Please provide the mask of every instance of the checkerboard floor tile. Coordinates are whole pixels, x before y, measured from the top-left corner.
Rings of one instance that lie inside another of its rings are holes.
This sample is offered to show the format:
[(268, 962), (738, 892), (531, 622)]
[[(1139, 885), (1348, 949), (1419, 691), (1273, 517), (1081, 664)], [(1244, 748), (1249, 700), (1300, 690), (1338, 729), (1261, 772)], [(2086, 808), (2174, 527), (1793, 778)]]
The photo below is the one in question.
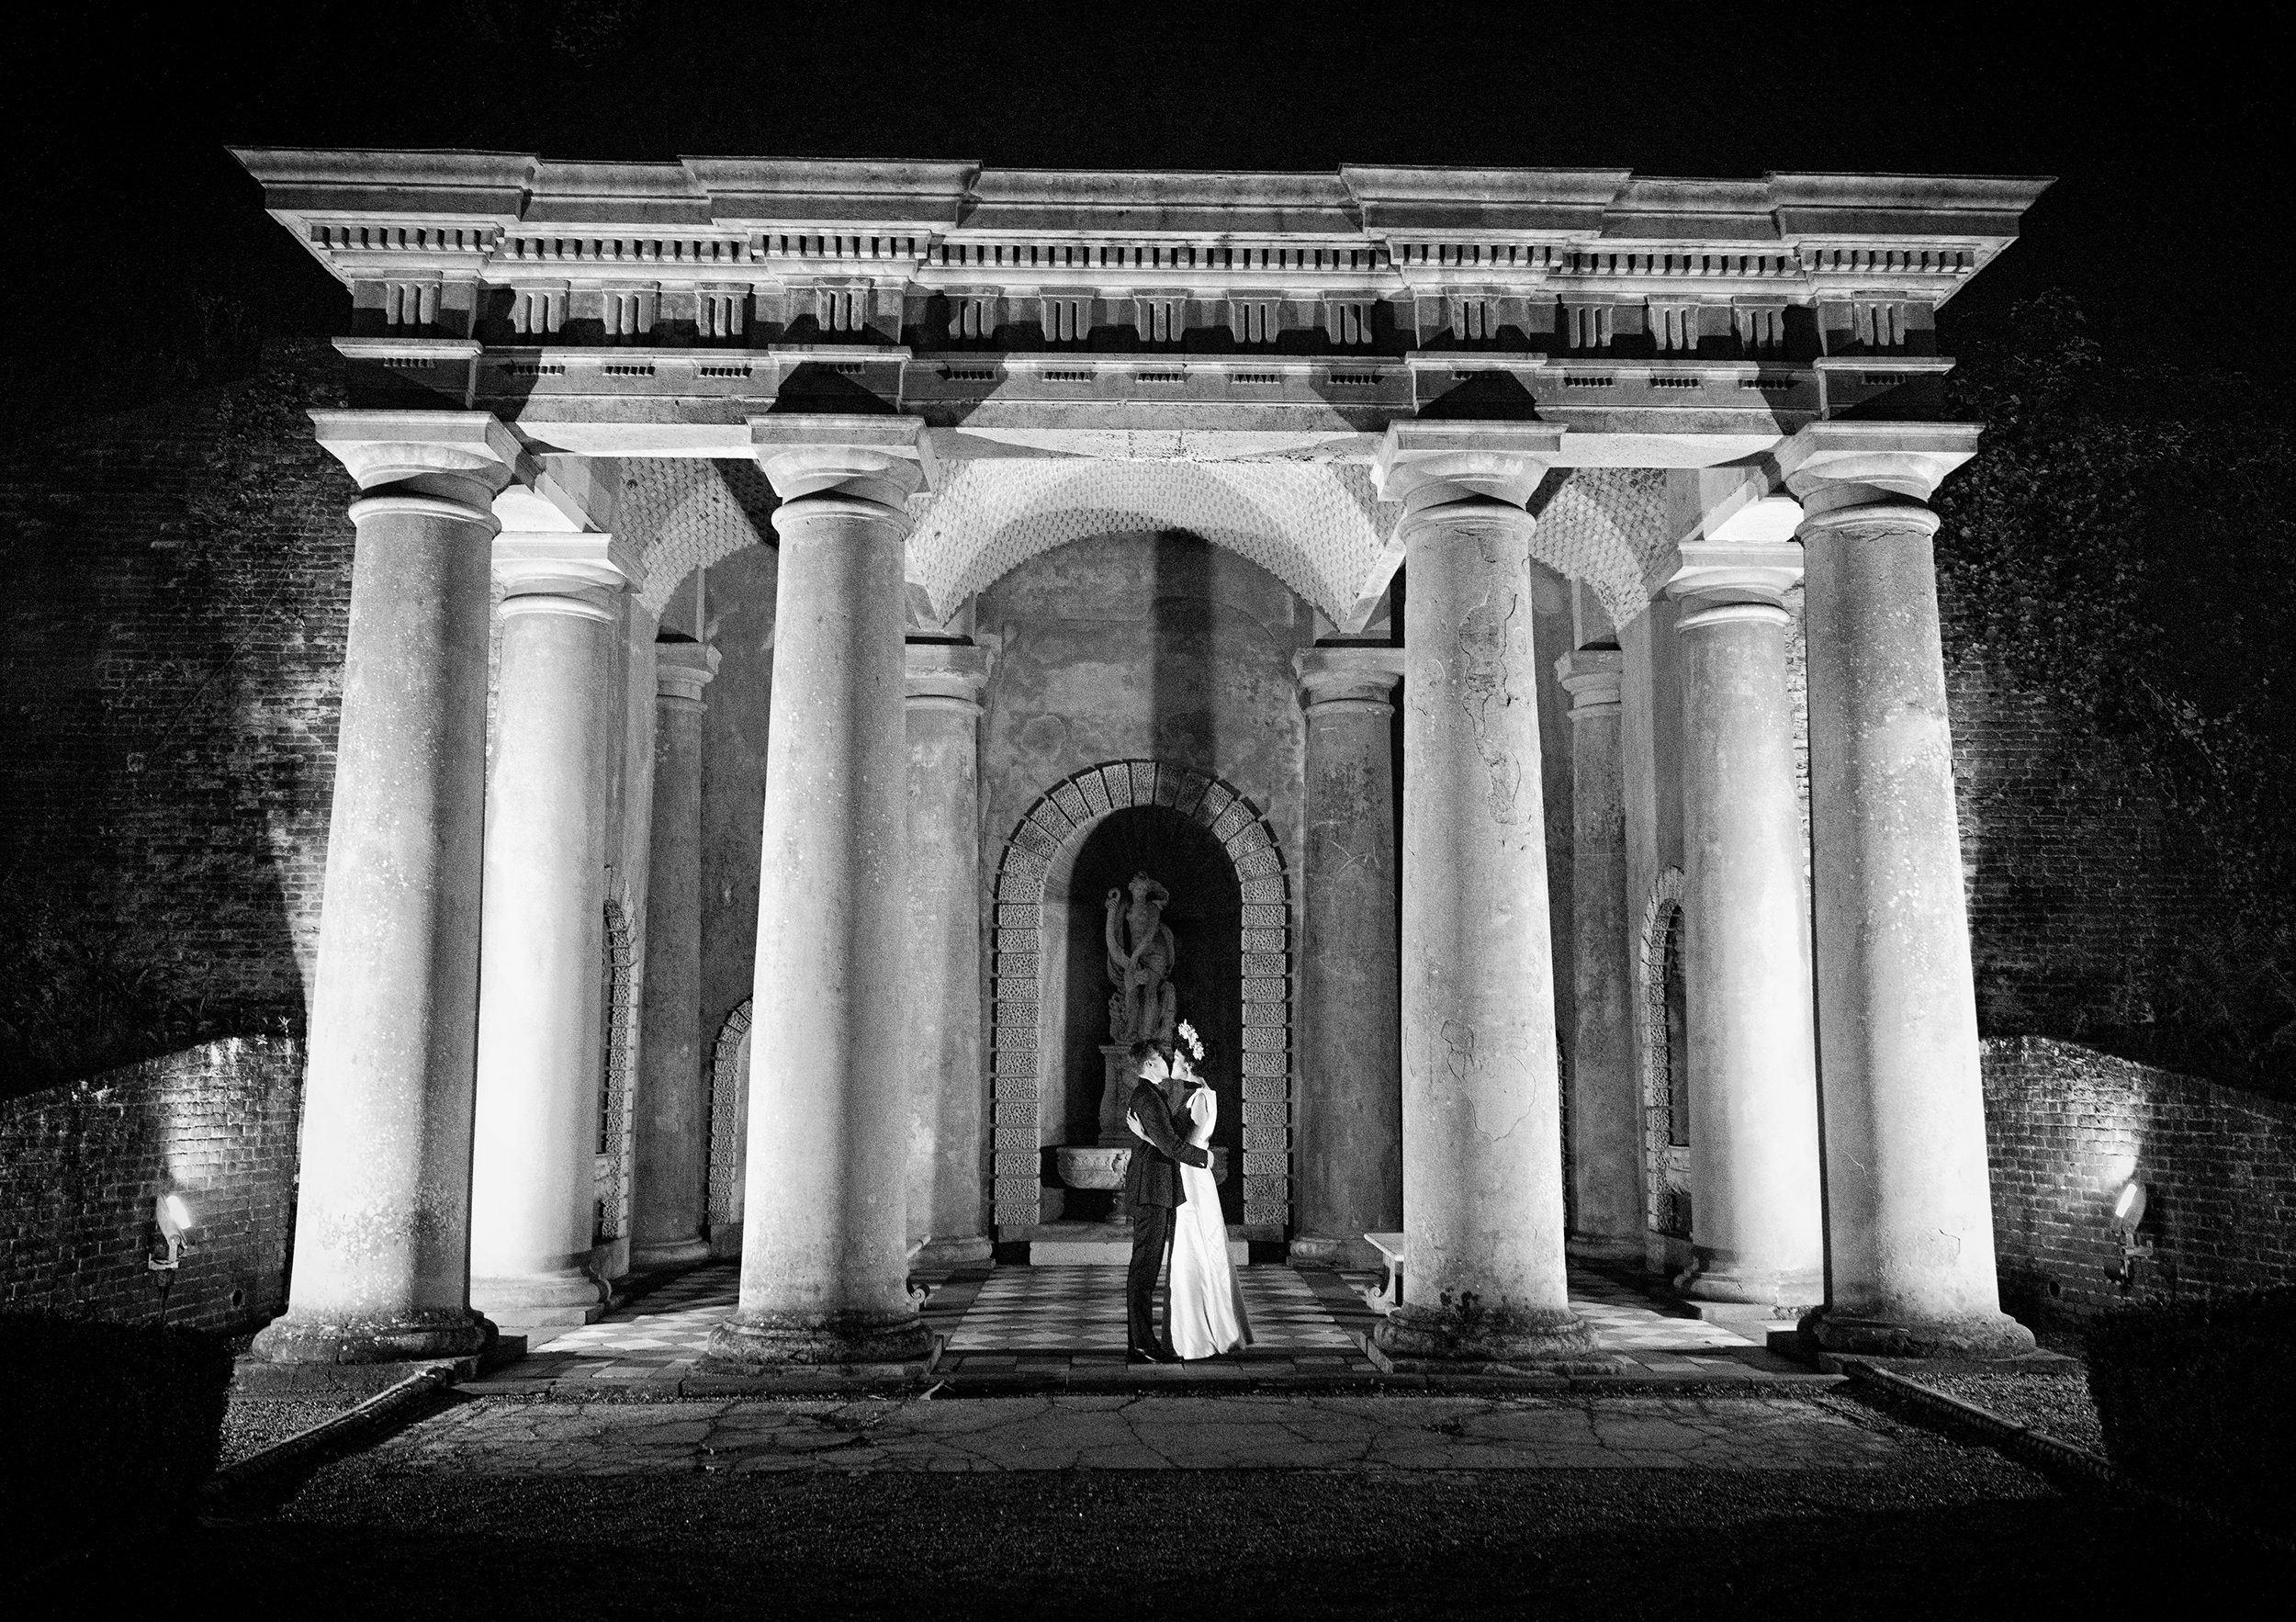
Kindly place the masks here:
[[(1123, 1266), (1092, 1266), (998, 1268), (989, 1275), (952, 1331), (949, 1349), (953, 1352), (1123, 1352), (1127, 1343)], [(1256, 1350), (1353, 1352), (1355, 1343), (1296, 1272), (1280, 1265), (1240, 1268), (1239, 1277)], [(1159, 1288), (1157, 1311), (1161, 1323), (1165, 1291)]]
[[(1125, 1347), (1124, 1269), (1120, 1265), (962, 1269), (934, 1288), (925, 1312), (927, 1322), (976, 1369), (983, 1355), (1022, 1369), (1078, 1358), (1120, 1358)], [(529, 1359), (558, 1378), (615, 1380), (670, 1379), (692, 1370), (715, 1326), (732, 1313), (737, 1300), (738, 1267), (716, 1262), (669, 1280), (595, 1324), (555, 1334)], [(1244, 1355), (1286, 1354), (1309, 1368), (1314, 1358), (1357, 1355), (1354, 1331), (1367, 1331), (1377, 1320), (1356, 1292), (1378, 1284), (1373, 1275), (1303, 1274), (1283, 1265), (1259, 1265), (1238, 1270), (1255, 1341)], [(1636, 1290), (1598, 1275), (1573, 1272), (1570, 1280), (1572, 1304), (1590, 1323), (1601, 1346), (1656, 1367), (1750, 1344), (1715, 1324), (1665, 1315)]]

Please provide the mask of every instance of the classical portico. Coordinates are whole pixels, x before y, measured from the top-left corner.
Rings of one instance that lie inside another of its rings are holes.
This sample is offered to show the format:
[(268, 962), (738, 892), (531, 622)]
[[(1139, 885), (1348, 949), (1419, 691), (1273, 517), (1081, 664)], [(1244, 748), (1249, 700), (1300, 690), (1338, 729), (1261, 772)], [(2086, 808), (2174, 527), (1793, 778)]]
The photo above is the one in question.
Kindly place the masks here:
[(539, 1326), (592, 1316), (625, 1268), (690, 1263), (738, 1225), (740, 1300), (709, 1347), (716, 1366), (921, 1365), (932, 1349), (908, 1278), (928, 1264), (1044, 1265), (1120, 1234), (1120, 1212), (1059, 1181), (1060, 1150), (1097, 1144), (1102, 875), (1136, 868), (1172, 891), (1182, 1011), (1214, 1033), (1232, 1242), (1257, 1259), (1356, 1267), (1401, 1232), (1401, 1300), (1374, 1337), (1388, 1360), (1512, 1365), (1600, 1357), (1565, 1289), (1567, 1257), (1651, 1262), (1691, 1295), (1795, 1315), (1838, 1348), (1998, 1354), (2031, 1342), (1998, 1309), (1928, 501), (1977, 440), (1942, 414), (1934, 312), (2011, 240), (2038, 182), (1871, 175), (1659, 181), (1619, 171), (1348, 168), (1331, 175), (1145, 175), (832, 161), (565, 163), (495, 153), (246, 151), (273, 215), (351, 291), (350, 402), (318, 429), (358, 482), (358, 536), (290, 1309), (257, 1348), (276, 1360), (374, 1362), (472, 1350), (494, 1323)]

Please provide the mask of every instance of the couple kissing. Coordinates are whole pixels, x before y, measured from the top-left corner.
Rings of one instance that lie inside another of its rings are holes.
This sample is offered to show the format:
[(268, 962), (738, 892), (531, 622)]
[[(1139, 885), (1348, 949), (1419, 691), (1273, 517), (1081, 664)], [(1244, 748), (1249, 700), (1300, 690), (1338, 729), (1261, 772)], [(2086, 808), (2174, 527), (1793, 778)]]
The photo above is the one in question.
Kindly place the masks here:
[[(1181, 1023), (1175, 1046), (1150, 1040), (1135, 1042), (1128, 1053), (1137, 1078), (1127, 1109), (1127, 1126), (1137, 1141), (1126, 1176), (1126, 1201), (1131, 1215), (1132, 1250), (1126, 1278), (1129, 1360), (1169, 1363), (1218, 1356), (1252, 1343), (1250, 1325), (1229, 1253), (1209, 1145), (1217, 1120), (1216, 1095), (1197, 1072), (1204, 1047), (1191, 1025)], [(1155, 1335), (1154, 1285), (1169, 1252), (1170, 1280), (1164, 1336)]]

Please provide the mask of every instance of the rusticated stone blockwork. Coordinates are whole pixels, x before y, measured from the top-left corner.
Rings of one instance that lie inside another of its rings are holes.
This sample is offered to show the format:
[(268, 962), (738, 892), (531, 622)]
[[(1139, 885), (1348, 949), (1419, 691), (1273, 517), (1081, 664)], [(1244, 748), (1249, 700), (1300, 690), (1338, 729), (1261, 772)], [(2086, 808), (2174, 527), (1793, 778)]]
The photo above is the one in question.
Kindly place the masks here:
[[(2054, 1040), (2027, 1037), (1985, 1042), (1984, 1075), (1998, 1260), (2004, 1296), (2011, 1303), (2088, 1314), (2128, 1300), (2296, 1284), (2296, 1106), (2129, 1062)], [(2130, 1177), (2147, 1187), (2149, 1205), (2140, 1237), (2156, 1247), (2127, 1293), (2110, 1274), (2121, 1259), (2121, 1244), (2109, 1218), (2115, 1195)]]
[[(0, 1306), (77, 1312), (123, 1322), (156, 1322), (164, 1304), (166, 1322), (230, 1331), (263, 1322), (284, 1307), (298, 1145), (302, 1043), (289, 1039), (259, 1038), (217, 1042), (0, 1104)], [(181, 1264), (172, 1277), (147, 1265), (161, 1251), (153, 1213), (160, 1195), (179, 1194), (193, 1218)]]

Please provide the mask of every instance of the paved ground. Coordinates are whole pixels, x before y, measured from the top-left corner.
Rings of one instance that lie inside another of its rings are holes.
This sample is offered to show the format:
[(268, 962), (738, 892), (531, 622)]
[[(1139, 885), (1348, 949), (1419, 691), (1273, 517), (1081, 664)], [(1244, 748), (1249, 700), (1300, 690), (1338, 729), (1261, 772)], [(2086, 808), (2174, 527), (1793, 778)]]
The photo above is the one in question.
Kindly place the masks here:
[[(467, 1402), (369, 1453), (326, 1467), (276, 1511), (208, 1525), (177, 1543), (111, 1547), (66, 1583), (90, 1598), (172, 1616), (190, 1595), (233, 1594), (264, 1611), (351, 1618), (800, 1617), (1189, 1618), (1603, 1616), (2127, 1615), (2168, 1579), (2190, 1600), (2280, 1583), (2280, 1563), (2216, 1527), (2065, 1492), (2020, 1466), (1836, 1392), (1802, 1396), (1446, 1401), (1426, 1397), (915, 1400), (896, 1404)], [(1082, 1437), (1121, 1422), (1109, 1458), (1153, 1450), (1174, 1463), (1274, 1449), (1305, 1460), (1336, 1438), (1360, 1453), (1322, 1468), (1083, 1468)]]
[(1784, 1398), (1705, 1396), (1488, 1399), (1418, 1396), (1267, 1395), (1183, 1396), (1154, 1394), (816, 1402), (718, 1401), (628, 1404), (470, 1401), (407, 1429), (376, 1451), (377, 1467), (461, 1471), (473, 1476), (621, 1475), (643, 1472), (1136, 1470), (1302, 1469), (1484, 1470), (1619, 1469), (1829, 1470), (1877, 1468), (1896, 1455), (1896, 1444), (1837, 1410)]

